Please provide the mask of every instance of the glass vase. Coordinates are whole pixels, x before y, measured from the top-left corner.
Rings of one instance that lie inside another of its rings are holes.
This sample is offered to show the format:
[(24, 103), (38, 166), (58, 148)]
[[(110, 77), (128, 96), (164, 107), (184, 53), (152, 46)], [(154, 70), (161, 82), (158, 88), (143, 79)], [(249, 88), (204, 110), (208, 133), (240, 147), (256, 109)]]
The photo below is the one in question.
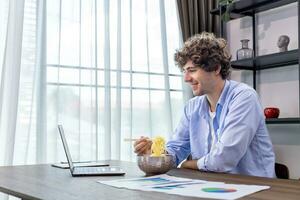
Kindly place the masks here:
[(253, 56), (253, 50), (248, 47), (248, 44), (249, 40), (247, 39), (243, 39), (242, 41), (241, 39), (242, 47), (242, 48), (238, 50), (237, 51), (237, 60), (247, 59), (248, 58), (252, 58)]

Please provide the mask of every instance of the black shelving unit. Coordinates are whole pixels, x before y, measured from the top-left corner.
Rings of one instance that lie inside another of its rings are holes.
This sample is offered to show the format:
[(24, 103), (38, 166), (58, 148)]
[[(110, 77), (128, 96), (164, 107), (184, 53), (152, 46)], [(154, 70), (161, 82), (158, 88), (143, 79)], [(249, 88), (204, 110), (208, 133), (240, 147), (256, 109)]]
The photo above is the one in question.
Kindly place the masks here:
[[(231, 19), (234, 19), (246, 16), (252, 17), (253, 35), (252, 42), (253, 40), (254, 57), (250, 59), (247, 59), (232, 61), (231, 65), (233, 69), (247, 70), (251, 70), (253, 73), (253, 86), (256, 90), (256, 72), (260, 70), (281, 67), (285, 67), (289, 65), (298, 64), (300, 63), (300, 53), (299, 49), (300, 45), (300, 8), (300, 0), (241, 0), (236, 2), (231, 5), (230, 15)], [(294, 2), (298, 2), (298, 49), (289, 51), (260, 56), (256, 56), (256, 23), (255, 14), (264, 11), (286, 5)], [(293, 118), (286, 118), (266, 119), (266, 124), (300, 124), (300, 117)], [(226, 11), (226, 6), (222, 6), (217, 8), (210, 11), (211, 14), (216, 15), (220, 15)], [(220, 29), (220, 35), (224, 37), (223, 30), (223, 23), (224, 22), (220, 21), (221, 26)], [(299, 81), (299, 91), (300, 89), (300, 65), (298, 65)], [(299, 115), (300, 113), (300, 90), (299, 92)]]

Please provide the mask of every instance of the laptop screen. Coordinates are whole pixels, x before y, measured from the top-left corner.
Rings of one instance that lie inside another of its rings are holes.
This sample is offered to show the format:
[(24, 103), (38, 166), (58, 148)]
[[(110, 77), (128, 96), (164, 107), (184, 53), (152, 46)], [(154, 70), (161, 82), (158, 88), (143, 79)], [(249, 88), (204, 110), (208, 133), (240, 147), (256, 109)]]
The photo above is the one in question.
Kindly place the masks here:
[(62, 140), (63, 145), (66, 155), (69, 165), (71, 171), (73, 171), (73, 166), (74, 168), (70, 152), (68, 148), (67, 142), (65, 136), (64, 131), (62, 125), (58, 125), (59, 132)]

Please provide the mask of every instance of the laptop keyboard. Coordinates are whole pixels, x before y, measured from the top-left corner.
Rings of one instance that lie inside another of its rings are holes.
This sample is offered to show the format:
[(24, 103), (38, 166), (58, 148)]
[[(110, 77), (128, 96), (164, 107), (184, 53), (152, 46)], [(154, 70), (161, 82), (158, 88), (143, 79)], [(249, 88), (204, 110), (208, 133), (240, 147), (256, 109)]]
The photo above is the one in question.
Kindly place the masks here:
[(79, 174), (90, 174), (105, 173), (109, 173), (113, 172), (118, 171), (118, 169), (109, 167), (75, 167), (74, 169), (74, 173)]

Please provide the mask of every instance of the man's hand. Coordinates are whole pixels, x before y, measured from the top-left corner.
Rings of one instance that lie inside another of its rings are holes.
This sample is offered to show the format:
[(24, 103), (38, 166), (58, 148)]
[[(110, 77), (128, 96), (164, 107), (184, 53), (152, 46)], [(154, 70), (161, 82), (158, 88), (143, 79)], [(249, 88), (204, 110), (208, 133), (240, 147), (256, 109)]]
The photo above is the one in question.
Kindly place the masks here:
[(147, 154), (150, 155), (151, 153), (151, 147), (152, 143), (151, 139), (147, 138), (149, 137), (144, 137), (142, 136), (141, 138), (136, 141), (135, 140), (134, 147), (134, 152), (138, 154), (136, 155), (143, 155)]
[(180, 168), (181, 168), (191, 169), (198, 170), (197, 161), (198, 160), (187, 160), (182, 163)]

